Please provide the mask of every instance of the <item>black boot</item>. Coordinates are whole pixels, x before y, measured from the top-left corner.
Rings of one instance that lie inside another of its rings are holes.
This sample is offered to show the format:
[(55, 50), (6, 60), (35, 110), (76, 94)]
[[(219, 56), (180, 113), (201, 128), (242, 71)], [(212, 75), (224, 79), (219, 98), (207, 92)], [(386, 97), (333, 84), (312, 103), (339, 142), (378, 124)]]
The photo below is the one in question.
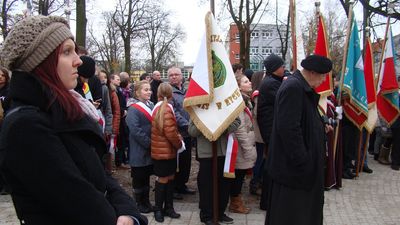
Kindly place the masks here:
[(144, 187), (142, 188), (133, 190), (137, 206), (140, 212), (145, 214), (153, 211), (152, 207), (149, 201), (149, 187)]
[(167, 190), (167, 184), (160, 183), (156, 181), (155, 184), (155, 199), (154, 216), (155, 220), (160, 223), (164, 221), (164, 215), (162, 211), (164, 202), (165, 202), (165, 198)]
[(149, 197), (150, 188), (151, 187), (148, 186), (144, 187), (144, 189), (142, 198), (142, 202), (145, 207), (146, 208), (151, 212), (153, 211), (153, 207), (150, 202)]
[(167, 189), (165, 197), (165, 202), (164, 215), (173, 218), (180, 218), (181, 216), (180, 214), (175, 212), (173, 205), (173, 197), (174, 189), (174, 185), (171, 181), (167, 183)]

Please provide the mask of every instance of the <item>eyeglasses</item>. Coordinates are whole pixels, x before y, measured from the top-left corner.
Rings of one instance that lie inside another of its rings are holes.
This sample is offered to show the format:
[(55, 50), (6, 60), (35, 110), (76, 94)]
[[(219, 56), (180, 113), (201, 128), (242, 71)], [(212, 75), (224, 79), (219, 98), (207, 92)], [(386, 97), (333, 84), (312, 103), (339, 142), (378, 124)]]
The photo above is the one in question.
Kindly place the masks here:
[(169, 74), (169, 76), (178, 76), (182, 74), (180, 73), (173, 73)]

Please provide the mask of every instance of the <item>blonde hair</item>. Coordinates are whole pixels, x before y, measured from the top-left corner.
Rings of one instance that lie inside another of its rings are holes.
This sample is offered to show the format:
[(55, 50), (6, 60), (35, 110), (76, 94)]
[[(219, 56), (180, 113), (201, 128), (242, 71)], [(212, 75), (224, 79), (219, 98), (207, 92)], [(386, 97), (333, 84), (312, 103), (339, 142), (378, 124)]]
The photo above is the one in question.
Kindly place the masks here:
[(147, 80), (140, 80), (142, 81), (135, 82), (133, 90), (133, 96), (136, 98), (138, 98), (137, 92), (138, 92), (142, 89), (145, 84), (151, 85), (150, 84)]
[(164, 113), (168, 103), (168, 99), (172, 98), (172, 87), (170, 84), (166, 83), (161, 83), (158, 88), (157, 93), (158, 100), (163, 100), (163, 101), (159, 109), (156, 114), (155, 119), (155, 123), (158, 130), (162, 132), (164, 123)]

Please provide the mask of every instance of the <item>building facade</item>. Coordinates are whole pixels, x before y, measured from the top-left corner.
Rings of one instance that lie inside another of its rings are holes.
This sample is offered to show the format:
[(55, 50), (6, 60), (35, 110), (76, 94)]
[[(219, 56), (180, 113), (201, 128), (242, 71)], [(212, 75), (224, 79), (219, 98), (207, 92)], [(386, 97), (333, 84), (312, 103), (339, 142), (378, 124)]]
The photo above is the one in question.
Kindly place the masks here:
[[(272, 53), (278, 55), (282, 57), (282, 53), (280, 37), (278, 32), (277, 25), (273, 24), (251, 24), (249, 28), (253, 31), (250, 36), (250, 51), (249, 55), (250, 59), (250, 69), (257, 71), (264, 70), (263, 64), (263, 60)], [(240, 41), (238, 29), (236, 25), (231, 23), (227, 38), (227, 45), (228, 53), (231, 64), (240, 62)], [(279, 27), (282, 37), (286, 36), (285, 35), (285, 29), (284, 25)], [(288, 52), (285, 57), (288, 62)]]

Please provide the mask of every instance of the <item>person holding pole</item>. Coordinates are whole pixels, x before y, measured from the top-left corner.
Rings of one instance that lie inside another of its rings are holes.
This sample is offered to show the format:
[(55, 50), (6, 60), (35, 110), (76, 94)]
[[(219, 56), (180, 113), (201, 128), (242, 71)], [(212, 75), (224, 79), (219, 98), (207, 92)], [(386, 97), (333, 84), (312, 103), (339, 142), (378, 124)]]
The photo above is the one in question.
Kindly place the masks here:
[(266, 166), (268, 172), (269, 184), (269, 190), (265, 225), (322, 225), (323, 221), (324, 187), (324, 158), (326, 153), (325, 138), (325, 132), (334, 129), (328, 125), (324, 125), (318, 110), (319, 95), (315, 92), (314, 88), (320, 85), (325, 79), (327, 74), (332, 68), (332, 61), (324, 56), (310, 55), (301, 61), (302, 71), (298, 70), (284, 81), (278, 91), (276, 97), (273, 123)]
[(229, 200), (231, 178), (224, 177), (224, 166), (226, 150), (227, 148), (228, 134), (232, 133), (238, 129), (240, 125), (240, 119), (236, 118), (232, 124), (230, 124), (226, 131), (216, 140), (218, 165), (217, 169), (218, 189), (218, 196), (213, 195), (213, 183), (211, 179), (213, 175), (212, 171), (212, 144), (200, 131), (193, 122), (194, 121), (190, 120), (188, 132), (193, 137), (197, 137), (197, 156), (199, 163), (199, 170), (197, 180), (199, 195), (200, 221), (208, 225), (217, 225), (212, 222), (213, 216), (213, 198), (218, 197), (218, 221), (225, 223), (233, 223), (233, 219), (229, 217), (224, 213)]

